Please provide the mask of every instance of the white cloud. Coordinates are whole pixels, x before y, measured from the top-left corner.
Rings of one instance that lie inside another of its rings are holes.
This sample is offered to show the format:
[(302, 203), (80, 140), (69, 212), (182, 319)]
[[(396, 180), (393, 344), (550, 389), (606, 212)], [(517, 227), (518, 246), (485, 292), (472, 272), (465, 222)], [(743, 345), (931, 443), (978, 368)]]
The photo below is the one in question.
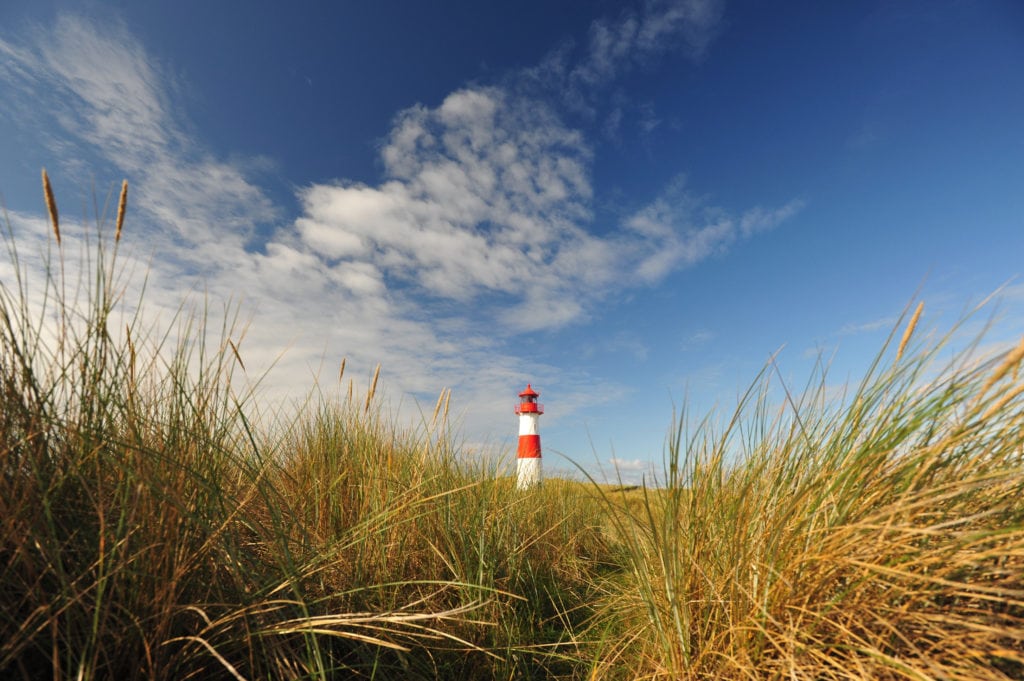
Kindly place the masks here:
[(608, 462), (615, 468), (622, 471), (646, 471), (652, 469), (652, 464), (649, 460), (635, 459), (630, 460), (613, 457), (611, 457)]
[(715, 340), (718, 336), (712, 331), (705, 328), (701, 328), (689, 334), (682, 342), (680, 348), (684, 351), (692, 350), (703, 347)]
[(327, 267), (356, 263), (369, 264), (387, 280), (413, 285), (415, 296), (431, 300), (486, 301), (488, 296), (501, 296), (501, 306), (480, 305), (482, 313), (512, 332), (558, 327), (585, 319), (589, 310), (615, 287), (657, 283), (677, 267), (690, 266), (727, 249), (735, 241), (769, 229), (801, 209), (798, 201), (777, 209), (756, 208), (735, 218), (686, 192), (683, 180), (675, 180), (661, 196), (623, 222), (626, 228), (601, 237), (592, 233), (591, 151), (580, 131), (567, 127), (550, 107), (496, 87), (460, 90), (448, 96), (436, 109), (419, 105), (401, 113), (380, 152), (388, 175), (378, 187), (347, 183), (311, 185), (301, 192), (304, 215), (295, 222), (303, 246), (323, 256)]
[(717, 33), (723, 10), (724, 3), (719, 0), (646, 0), (637, 11), (628, 8), (615, 20), (601, 19), (594, 22), (590, 28), (587, 55), (572, 71), (569, 79), (593, 86), (608, 82), (633, 65), (682, 43), (694, 59), (701, 58)]
[(63, 112), (69, 127), (77, 127), (80, 135), (109, 154), (135, 166), (150, 158), (154, 149), (167, 145), (173, 129), (167, 114), (162, 88), (164, 84), (143, 50), (127, 33), (123, 26), (108, 26), (102, 33), (89, 23), (69, 15), (60, 15), (51, 35), (38, 37), (35, 47), (45, 68), (45, 78), (60, 89), (73, 95)]
[(638, 35), (638, 42), (642, 50), (649, 52), (666, 49), (673, 41), (673, 36), (677, 34), (681, 35), (693, 58), (700, 58), (718, 33), (724, 9), (724, 2), (720, 0), (649, 0), (645, 5), (645, 16)]
[[(645, 0), (634, 7), (626, 7), (614, 18), (601, 18), (591, 24), (586, 42), (576, 59), (572, 44), (562, 44), (545, 56), (537, 66), (523, 70), (518, 76), (527, 89), (539, 87), (552, 94), (574, 111), (593, 115), (600, 106), (596, 95), (628, 72), (671, 50), (684, 49), (695, 62), (701, 60), (719, 31), (724, 10), (724, 0)], [(621, 122), (621, 108), (617, 105), (608, 113), (604, 126), (606, 135), (614, 136)], [(651, 110), (640, 125), (650, 125), (657, 118)]]
[(679, 177), (670, 183), (661, 195), (626, 219), (623, 226), (649, 239), (639, 250), (639, 262), (636, 272), (640, 280), (647, 283), (655, 283), (677, 268), (692, 266), (709, 257), (725, 253), (735, 242), (769, 230), (798, 213), (804, 205), (802, 201), (794, 200), (777, 209), (753, 208), (734, 218), (724, 209), (708, 205), (686, 190), (685, 178)]
[(642, 485), (655, 486), (659, 484), (657, 470), (654, 464), (649, 460), (637, 458), (632, 460), (613, 456), (607, 460), (612, 470), (603, 470), (602, 474), (605, 482), (609, 484), (636, 485)]
[(39, 28), (28, 31), (26, 45), (17, 46), (3, 41), (0, 48), (11, 59), (0, 75), (20, 89), (31, 101), (37, 129), (63, 129), (67, 135), (43, 135), (69, 168), (82, 167), (84, 157), (98, 154), (129, 177), (134, 207), (142, 217), (160, 227), (152, 235), (165, 257), (184, 257), (199, 244), (240, 246), (251, 238), (256, 225), (274, 220), (279, 214), (266, 195), (235, 166), (213, 159), (204, 149), (191, 141), (171, 112), (169, 92), (174, 90), (173, 81), (119, 21), (108, 21), (100, 28), (78, 15), (59, 14), (51, 30)]
[(635, 333), (628, 332), (618, 332), (610, 336), (603, 336), (587, 341), (581, 353), (589, 359), (596, 357), (599, 353), (614, 356), (618, 362), (624, 354), (639, 362), (646, 360), (649, 354), (649, 346), (642, 337)]
[[(0, 71), (16, 101), (32, 102), (40, 111), (36, 129), (63, 131), (50, 139), (58, 156), (69, 151), (75, 159), (100, 156), (129, 177), (129, 209), (120, 261), (141, 276), (130, 280), (129, 291), (141, 290), (146, 277), (146, 306), (153, 328), (167, 328), (187, 296), (213, 301), (206, 313), (211, 328), (218, 328), (230, 300), (251, 320), (240, 348), (247, 365), (257, 376), (276, 363), (276, 368), (262, 379), (268, 397), (302, 396), (324, 365), (336, 365), (347, 354), (351, 374), (371, 369), (378, 360), (403, 381), (395, 381), (398, 395), (405, 389), (436, 391), (451, 374), (433, 370), (440, 364), (457, 372), (474, 363), (501, 362), (514, 367), (516, 361), (495, 356), (494, 347), (483, 344), (461, 354), (443, 338), (442, 325), (426, 319), (416, 305), (390, 297), (382, 271), (367, 261), (328, 262), (321, 251), (335, 259), (358, 253), (365, 245), (310, 224), (285, 225), (259, 250), (249, 249), (257, 225), (275, 220), (281, 214), (261, 189), (247, 178), (240, 166), (218, 159), (186, 135), (169, 104), (167, 74), (122, 26), (106, 24), (101, 29), (86, 19), (63, 14), (52, 29), (27, 32), (23, 45), (0, 43), (6, 61)], [(48, 231), (42, 221), (19, 220), (18, 241), (34, 244), (25, 251), (43, 252)], [(63, 249), (75, 260), (79, 244), (67, 226)], [(26, 262), (40, 270), (43, 261), (35, 256)], [(314, 249), (302, 242), (302, 234), (309, 234)], [(373, 205), (363, 212), (380, 213)]]
[(887, 316), (866, 322), (849, 323), (844, 325), (835, 335), (840, 336), (846, 336), (867, 333), (872, 333), (882, 330), (892, 330), (899, 320), (897, 316)]
[(773, 229), (781, 223), (797, 214), (804, 208), (805, 204), (802, 200), (792, 200), (783, 206), (775, 209), (766, 209), (759, 206), (745, 212), (739, 221), (740, 235), (745, 238)]
[(304, 213), (295, 226), (305, 246), (343, 262), (367, 262), (396, 280), (413, 284), (424, 297), (468, 301), (484, 294), (504, 294), (537, 314), (526, 323), (531, 329), (562, 324), (578, 318), (584, 306), (571, 300), (583, 286), (606, 284), (608, 267), (615, 263), (611, 243), (592, 236), (584, 229), (590, 217), (590, 151), (580, 132), (566, 127), (551, 110), (538, 101), (523, 101), (498, 88), (477, 88), (454, 92), (433, 110), (419, 105), (401, 113), (380, 153), (389, 177), (377, 187), (353, 184), (313, 185), (300, 192)]

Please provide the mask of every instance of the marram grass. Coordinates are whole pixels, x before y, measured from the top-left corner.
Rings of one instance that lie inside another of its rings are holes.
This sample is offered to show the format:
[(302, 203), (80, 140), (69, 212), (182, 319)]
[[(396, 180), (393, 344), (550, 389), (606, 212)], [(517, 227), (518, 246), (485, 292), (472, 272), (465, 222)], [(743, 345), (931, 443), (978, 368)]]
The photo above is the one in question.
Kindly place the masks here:
[[(380, 367), (371, 378), (366, 395), (337, 399), (316, 393), (294, 422), (261, 427), (249, 412), (249, 395), (235, 393), (232, 375), (245, 370), (238, 335), (230, 324), (216, 332), (182, 312), (176, 346), (157, 339), (137, 320), (121, 331), (114, 303), (127, 295), (115, 287), (117, 228), (130, 235), (121, 207), (114, 234), (98, 234), (95, 257), (80, 259), (96, 272), (66, 276), (63, 250), (76, 247), (68, 238), (57, 244), (57, 266), (3, 282), (0, 291), (0, 620), (0, 678), (25, 678), (474, 678), (571, 672), (576, 644), (566, 624), (582, 620), (563, 606), (575, 607), (590, 583), (577, 545), (594, 554), (602, 544), (593, 508), (579, 501), (586, 495), (539, 491), (528, 500), (489, 468), (460, 462), (446, 424), (448, 393), (424, 431), (405, 431), (388, 422), (374, 398)], [(9, 226), (6, 238), (16, 272), (21, 272)]]
[[(765, 390), (749, 392), (731, 422), (716, 432), (706, 420), (691, 430), (681, 425), (667, 448), (667, 486), (649, 491), (639, 509), (615, 504), (614, 493), (608, 497), (609, 521), (628, 550), (624, 573), (607, 580), (592, 630), (608, 632), (597, 655), (600, 676), (627, 678), (969, 679), (1024, 677), (1024, 419), (1020, 388), (1003, 380), (1024, 355), (1015, 350), (993, 364), (934, 373), (939, 348), (924, 349), (914, 357), (903, 356), (906, 334), (891, 366), (878, 362), (853, 396), (840, 406), (825, 400), (825, 382), (789, 404), (788, 412), (771, 418)], [(920, 305), (908, 327), (918, 322)]]
[[(885, 347), (863, 381), (839, 402), (828, 399), (824, 375), (803, 393), (774, 404), (770, 367), (725, 424), (681, 416), (665, 449), (665, 472), (657, 486), (629, 489), (555, 479), (527, 492), (462, 452), (447, 422), (451, 392), (444, 389), (420, 430), (398, 427), (375, 399), (379, 365), (362, 395), (340, 366), (337, 397), (315, 392), (294, 421), (259, 423), (250, 395), (236, 393), (232, 375), (246, 371), (240, 336), (230, 324), (213, 331), (182, 313), (177, 345), (154, 339), (138, 321), (115, 324), (115, 244), (132, 234), (124, 218), (127, 184), (123, 184), (113, 235), (98, 234), (92, 274), (66, 280), (63, 265), (0, 285), (0, 678), (273, 679), (277, 678), (612, 679), (993, 679), (1024, 678), (1024, 390), (1017, 380), (1023, 345), (988, 362), (938, 362), (944, 347), (915, 341), (924, 306), (918, 305), (893, 351)], [(57, 205), (44, 175), (55, 238)], [(8, 249), (19, 273), (14, 237), (8, 227)]]

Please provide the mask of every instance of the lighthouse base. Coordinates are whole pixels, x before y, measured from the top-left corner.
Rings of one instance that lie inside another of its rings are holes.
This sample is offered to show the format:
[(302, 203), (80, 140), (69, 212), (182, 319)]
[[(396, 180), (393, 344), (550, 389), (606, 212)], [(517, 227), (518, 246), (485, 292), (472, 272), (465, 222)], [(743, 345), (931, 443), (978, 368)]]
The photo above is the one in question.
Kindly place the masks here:
[(517, 458), (517, 489), (525, 489), (539, 485), (542, 480), (542, 459), (539, 457)]

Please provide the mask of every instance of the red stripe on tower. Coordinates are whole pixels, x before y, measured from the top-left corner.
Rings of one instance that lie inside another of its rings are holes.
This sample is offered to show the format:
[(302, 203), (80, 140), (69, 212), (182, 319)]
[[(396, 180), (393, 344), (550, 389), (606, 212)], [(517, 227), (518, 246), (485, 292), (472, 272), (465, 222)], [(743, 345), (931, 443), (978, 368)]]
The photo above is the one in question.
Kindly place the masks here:
[(518, 445), (517, 458), (541, 458), (540, 436), (536, 434), (529, 434), (527, 435), (520, 435)]
[(517, 454), (517, 486), (522, 489), (539, 484), (542, 479), (541, 448), (538, 426), (539, 417), (543, 412), (543, 406), (537, 402), (539, 394), (528, 384), (525, 390), (519, 394), (520, 403), (516, 405), (515, 411), (520, 417), (519, 439)]

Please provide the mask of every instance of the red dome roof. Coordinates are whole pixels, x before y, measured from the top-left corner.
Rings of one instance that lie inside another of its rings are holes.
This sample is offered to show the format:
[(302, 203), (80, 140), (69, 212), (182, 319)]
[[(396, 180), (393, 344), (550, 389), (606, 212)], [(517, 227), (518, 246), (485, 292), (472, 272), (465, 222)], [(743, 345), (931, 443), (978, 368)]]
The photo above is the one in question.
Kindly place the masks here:
[(533, 390), (529, 383), (526, 388), (523, 392), (519, 393), (519, 397), (536, 397), (540, 394)]

